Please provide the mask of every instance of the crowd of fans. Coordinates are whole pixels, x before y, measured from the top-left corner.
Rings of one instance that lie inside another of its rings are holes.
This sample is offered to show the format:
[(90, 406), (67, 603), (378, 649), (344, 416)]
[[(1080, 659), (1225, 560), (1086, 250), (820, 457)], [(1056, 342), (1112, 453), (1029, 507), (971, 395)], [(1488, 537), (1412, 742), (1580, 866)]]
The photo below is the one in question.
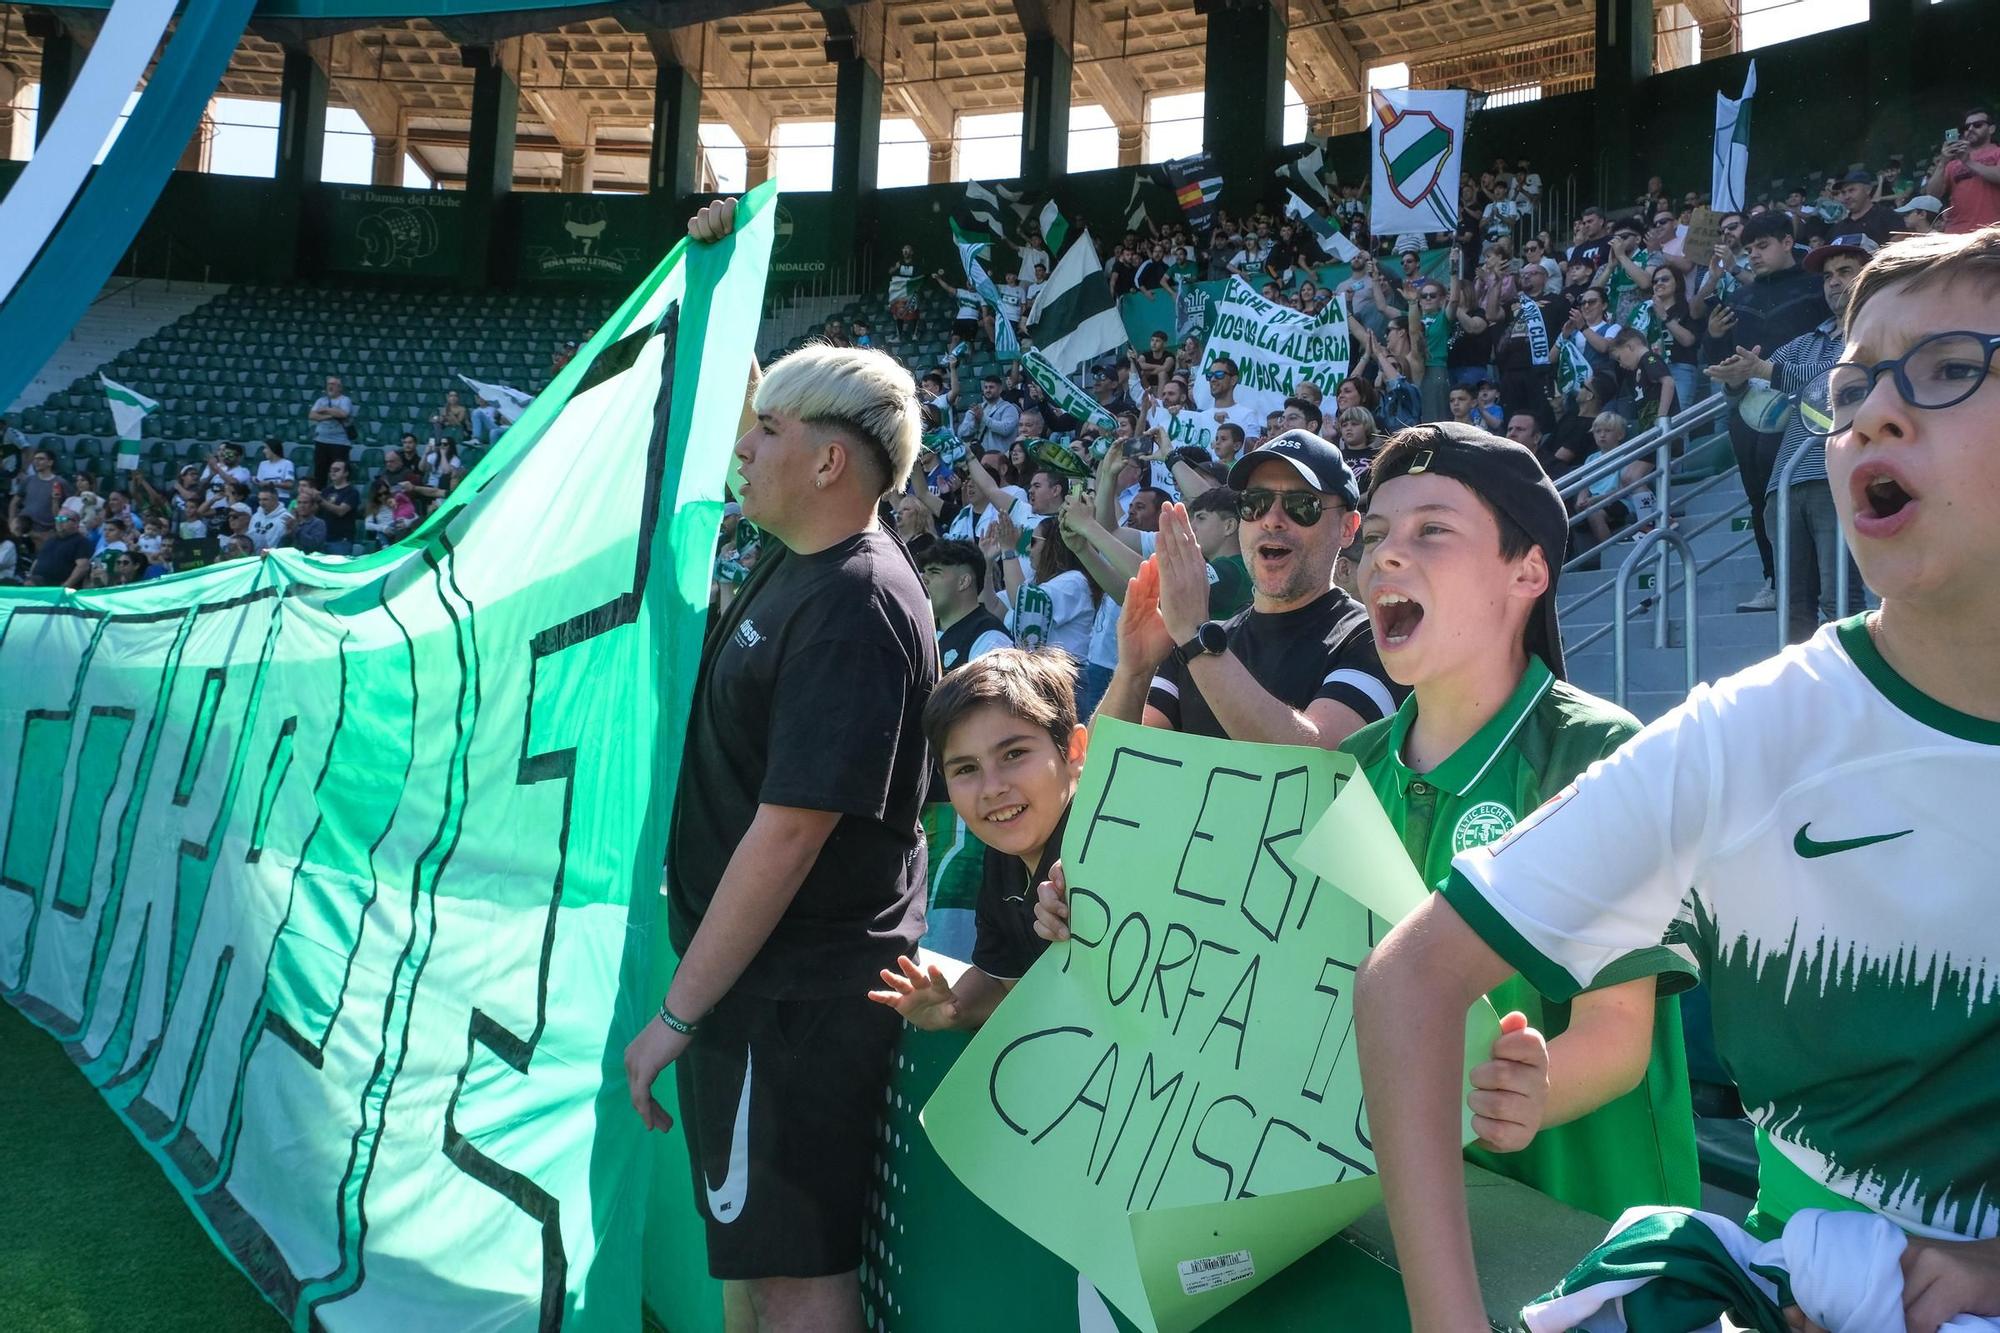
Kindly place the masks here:
[[(277, 436), (265, 439), (249, 459), (242, 444), (222, 442), (199, 462), (185, 462), (172, 477), (158, 482), (144, 467), (59, 474), (55, 449), (35, 446), (0, 417), (0, 474), (9, 488), (6, 528), (0, 535), (0, 584), (91, 588), (135, 583), (226, 560), (256, 557), (279, 546), (327, 556), (359, 554), (393, 543), (411, 531), (453, 491), (468, 470), (464, 450), (496, 440), (509, 428), (517, 406), (447, 391), (422, 434), (405, 430), (393, 447), (378, 452), (363, 447), (354, 428), (358, 408), (339, 375), (329, 375), (323, 392), (302, 413), (301, 433), (311, 444), (311, 463), (298, 463)], [(550, 376), (560, 371), (579, 346), (566, 340), (552, 354)]]
[[(1141, 494), (1188, 499), (1218, 482), (1234, 459), (1284, 430), (1303, 427), (1337, 442), (1360, 477), (1389, 433), (1420, 422), (1460, 420), (1528, 445), (1558, 483), (1588, 460), (1719, 391), (1732, 397), (1727, 430), (1745, 488), (1766, 585), (1741, 608), (1768, 612), (1777, 603), (1768, 501), (1794, 449), (1816, 447), (1770, 406), (1836, 359), (1840, 349), (1826, 266), (1839, 256), (1858, 262), (1896, 235), (1972, 230), (2000, 218), (2000, 157), (1989, 112), (1974, 107), (1924, 164), (1896, 155), (1878, 170), (1860, 162), (1812, 179), (1777, 181), (1743, 211), (1709, 211), (1705, 190), (1671, 191), (1657, 175), (1630, 205), (1585, 207), (1570, 220), (1548, 216), (1542, 179), (1525, 159), (1465, 176), (1455, 233), (1371, 237), (1365, 193), (1350, 183), (1332, 189), (1327, 211), (1310, 217), (1219, 210), (1205, 235), (1181, 221), (1126, 233), (1104, 260), (1114, 295), (1165, 291), (1176, 297), (1177, 327), (1088, 366), (1081, 385), (1105, 415), (1080, 420), (1012, 363), (974, 380), (969, 365), (1001, 356), (1000, 322), (1031, 348), (1035, 327), (1025, 322), (1053, 262), (1031, 220), (1013, 247), (1018, 262), (994, 260), (998, 304), (943, 273), (922, 274), (908, 245), (889, 274), (890, 327), (879, 336), (863, 321), (828, 320), (822, 341), (901, 352), (913, 339), (926, 280), (950, 295), (953, 345), (940, 364), (910, 364), (933, 416), (923, 472), (899, 512), (907, 537), (938, 533), (991, 543), (1040, 523), (1071, 548), (1085, 540), (1064, 508), (1070, 491), (1085, 491), (1107, 529), (1144, 533), (1152, 507)], [(1260, 415), (1234, 408), (1235, 363), (1203, 357), (1201, 281), (1242, 277), (1276, 305), (1317, 315), (1344, 296), (1356, 353), (1350, 372), (1332, 386), (1299, 380), (1281, 411)], [(1582, 541), (1599, 545), (1626, 527), (1656, 522), (1648, 457), (1566, 489)], [(1793, 580), (1794, 638), (1834, 614), (1831, 546), (1802, 541)], [(1809, 460), (1795, 472), (1794, 509), (1830, 514), (1823, 468)], [(1184, 418), (1212, 416), (1212, 448), (1185, 444)], [(1050, 628), (1010, 607), (1017, 636), (1047, 639)], [(1336, 227), (1362, 252), (1331, 272)], [(1776, 354), (1802, 337), (1815, 339), (1812, 357), (1787, 363)], [(1197, 409), (1195, 385), (1204, 380), (1215, 408)], [(988, 596), (997, 604), (1007, 591), (995, 577)]]

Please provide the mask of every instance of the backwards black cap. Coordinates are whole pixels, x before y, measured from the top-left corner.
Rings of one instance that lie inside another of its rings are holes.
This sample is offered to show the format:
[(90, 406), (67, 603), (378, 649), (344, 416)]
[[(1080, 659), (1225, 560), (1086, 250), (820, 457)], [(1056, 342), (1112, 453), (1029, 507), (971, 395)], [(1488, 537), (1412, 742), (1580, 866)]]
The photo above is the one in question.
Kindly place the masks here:
[(1549, 584), (1528, 623), (1524, 646), (1542, 659), (1558, 680), (1565, 672), (1557, 609), (1557, 584), (1568, 543), (1569, 515), (1564, 501), (1532, 451), (1516, 442), (1459, 422), (1439, 422), (1408, 428), (1393, 438), (1398, 448), (1379, 454), (1371, 475), (1370, 499), (1384, 483), (1398, 476), (1432, 474), (1459, 481), (1521, 527), (1542, 551), (1549, 569)]

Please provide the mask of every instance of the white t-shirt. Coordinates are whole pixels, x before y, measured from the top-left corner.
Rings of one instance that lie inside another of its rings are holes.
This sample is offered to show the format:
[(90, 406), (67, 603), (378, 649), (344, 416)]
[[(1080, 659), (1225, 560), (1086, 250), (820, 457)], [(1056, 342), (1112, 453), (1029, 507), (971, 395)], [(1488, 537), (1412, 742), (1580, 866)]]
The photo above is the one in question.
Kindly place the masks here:
[[(991, 503), (975, 511), (974, 505), (968, 504), (955, 515), (944, 535), (949, 540), (974, 541), (983, 536), (998, 520), (998, 511)], [(1040, 521), (1021, 488), (1014, 486), (1002, 486), (1001, 491), (1012, 499), (1009, 516), (1019, 530), (1027, 531)]]
[(1006, 322), (1017, 325), (1025, 309), (1026, 295), (1025, 289), (1017, 285), (1000, 285), (997, 290), (1000, 300), (999, 313)]
[(1021, 247), (1018, 252), (1020, 262), (1018, 272), (1024, 280), (1033, 277), (1037, 264), (1047, 268), (1053, 273), (1053, 263), (1047, 251), (1034, 247)]
[(1710, 995), (1717, 1046), (1766, 1145), (1759, 1192), (1778, 1221), (1798, 1206), (1826, 1206), (1827, 1193), (1881, 1213), (1915, 1235), (1990, 1239), (2000, 1225), (2000, 917), (1994, 891), (2000, 856), (2000, 724), (1955, 712), (1922, 694), (1886, 664), (1858, 615), (1713, 686), (1703, 686), (1493, 845), (1458, 855), (1443, 893), (1462, 918), (1546, 996), (1564, 1000), (1588, 985), (1649, 974), (1668, 928), (1699, 965)]
[(294, 463), (287, 459), (267, 459), (259, 461), (255, 479), (259, 484), (268, 482), (277, 486), (282, 494), (288, 493), (293, 489), (296, 475)]
[(1003, 587), (998, 594), (1001, 603), (1009, 608), (1008, 627), (1017, 647), (1032, 650), (1046, 647), (1062, 649), (1080, 661), (1087, 657), (1096, 607), (1092, 600), (1089, 578), (1081, 570), (1066, 570), (1044, 583), (1026, 583), (1011, 597)]
[(1148, 416), (1146, 423), (1148, 429), (1165, 427), (1172, 446), (1195, 445), (1212, 450), (1216, 427), (1212, 414), (1200, 412), (1190, 406), (1184, 406), (1177, 413), (1160, 404), (1155, 404)]

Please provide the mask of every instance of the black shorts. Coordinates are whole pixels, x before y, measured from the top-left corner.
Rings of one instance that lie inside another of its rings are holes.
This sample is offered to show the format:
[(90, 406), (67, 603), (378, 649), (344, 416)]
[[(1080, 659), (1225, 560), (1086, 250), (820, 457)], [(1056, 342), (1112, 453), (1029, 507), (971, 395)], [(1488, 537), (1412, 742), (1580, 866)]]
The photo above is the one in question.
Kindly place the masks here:
[(962, 341), (969, 341), (983, 333), (983, 324), (978, 320), (955, 319), (952, 326), (954, 337)]
[(862, 995), (782, 1001), (732, 992), (705, 1017), (689, 1049), (674, 1064), (697, 1201), (705, 1216), (710, 1273), (720, 1280), (830, 1276), (858, 1269), (862, 1255), (865, 1209), (883, 1101), (902, 1021), (896, 1013)]

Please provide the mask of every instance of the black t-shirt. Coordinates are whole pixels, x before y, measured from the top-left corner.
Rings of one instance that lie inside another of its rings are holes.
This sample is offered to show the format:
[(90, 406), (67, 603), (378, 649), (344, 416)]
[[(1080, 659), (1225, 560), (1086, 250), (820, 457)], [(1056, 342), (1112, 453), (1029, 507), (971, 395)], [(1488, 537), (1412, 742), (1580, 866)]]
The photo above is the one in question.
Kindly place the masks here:
[[(1558, 420), (1551, 434), (1544, 439), (1537, 453), (1551, 479), (1559, 479), (1579, 466), (1596, 451), (1596, 442), (1591, 430), (1593, 419), (1571, 411)], [(1555, 455), (1566, 449), (1572, 456), (1566, 462)]]
[(358, 486), (350, 485), (328, 488), (322, 492), (322, 500), (348, 506), (348, 513), (339, 516), (321, 505), (321, 516), (325, 523), (327, 540), (335, 542), (352, 542), (355, 538), (357, 520), (360, 516), (361, 498)]
[(1052, 865), (1059, 860), (1068, 813), (1067, 808), (1046, 843), (1032, 882), (1020, 857), (985, 848), (981, 887), (975, 911), (975, 939), (971, 962), (992, 977), (1009, 980), (1019, 980), (1047, 947), (1048, 942), (1035, 933), (1033, 926), (1037, 886), (1050, 877)]
[[(1264, 613), (1249, 608), (1227, 622), (1229, 649), (1267, 692), (1294, 709), (1302, 710), (1315, 699), (1330, 699), (1351, 709), (1366, 723), (1391, 714), (1408, 691), (1390, 680), (1380, 664), (1367, 612), (1348, 592), (1336, 587), (1306, 606), (1282, 613)], [(1154, 677), (1147, 700), (1175, 729), (1188, 734), (1228, 738), (1199, 689), (1179, 662), (1169, 657)]]
[(71, 535), (52, 537), (42, 543), (30, 568), (28, 581), (31, 585), (58, 586), (65, 584), (75, 571), (77, 561), (90, 559), (94, 552), (94, 541), (79, 532)]
[(878, 971), (914, 949), (924, 929), (926, 850), (918, 819), (930, 766), (919, 718), (939, 673), (929, 604), (911, 560), (893, 536), (871, 529), (815, 554), (797, 556), (768, 541), (757, 568), (705, 642), (687, 730), (669, 851), (670, 931), (674, 947), (684, 953), (760, 803), (836, 812), (842, 815), (775, 929), (735, 985), (746, 993), (779, 1000), (855, 993), (876, 984)]
[(1893, 233), (1903, 228), (1903, 219), (1893, 209), (1877, 201), (1858, 218), (1844, 216), (1831, 227), (1832, 234), (1838, 235), (1865, 234), (1879, 245), (1888, 244)]

